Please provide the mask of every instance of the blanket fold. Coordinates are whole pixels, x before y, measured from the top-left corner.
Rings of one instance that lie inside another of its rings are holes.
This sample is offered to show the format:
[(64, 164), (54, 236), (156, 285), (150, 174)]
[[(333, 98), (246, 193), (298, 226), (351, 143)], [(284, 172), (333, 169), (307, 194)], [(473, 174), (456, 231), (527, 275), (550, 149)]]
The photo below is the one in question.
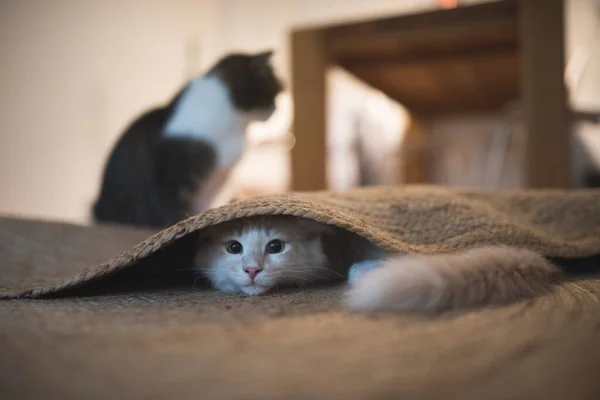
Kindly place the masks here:
[(505, 306), (442, 314), (433, 318), (411, 314), (365, 315), (346, 312), (339, 300), (344, 287), (310, 287), (250, 297), (197, 289), (186, 270), (197, 245), (197, 232), (210, 225), (255, 215), (288, 214), (338, 226), (391, 250), (430, 254), (449, 252), (485, 244), (507, 244), (530, 248), (551, 257), (577, 262), (600, 253), (600, 191), (509, 191), (491, 192), (430, 187), (375, 187), (344, 192), (299, 193), (248, 200), (214, 209), (159, 232), (104, 226), (89, 227), (0, 217), (0, 392), (2, 400), (41, 399), (268, 399), (410, 399), (503, 400), (507, 399), (592, 400), (600, 399), (600, 277), (563, 280), (552, 293)]
[[(0, 298), (32, 298), (61, 295), (78, 288), (93, 288), (95, 282), (120, 283), (126, 288), (141, 285), (142, 277), (161, 274), (165, 285), (170, 271), (189, 268), (196, 244), (195, 235), (200, 229), (234, 219), (260, 215), (282, 214), (308, 218), (353, 232), (388, 250), (429, 254), (449, 252), (486, 244), (500, 244), (524, 247), (537, 251), (550, 258), (580, 259), (600, 254), (600, 192), (595, 190), (564, 191), (558, 190), (524, 191), (511, 190), (495, 192), (422, 186), (409, 187), (371, 187), (342, 192), (293, 193), (285, 195), (250, 199), (210, 210), (157, 233), (127, 229), (97, 228), (93, 235), (80, 243), (84, 247), (74, 250), (78, 243), (68, 243), (72, 251), (98, 253), (97, 264), (61, 266), (62, 274), (56, 275), (54, 270), (36, 265), (35, 275), (29, 270), (10, 263), (7, 254), (17, 253), (21, 245), (24, 252), (35, 248), (35, 240), (23, 239), (28, 233), (14, 234), (14, 220), (4, 220), (0, 226), (2, 233), (3, 270), (0, 279)], [(98, 251), (103, 247), (93, 241), (105, 241), (111, 235), (122, 237), (106, 248), (103, 262)]]

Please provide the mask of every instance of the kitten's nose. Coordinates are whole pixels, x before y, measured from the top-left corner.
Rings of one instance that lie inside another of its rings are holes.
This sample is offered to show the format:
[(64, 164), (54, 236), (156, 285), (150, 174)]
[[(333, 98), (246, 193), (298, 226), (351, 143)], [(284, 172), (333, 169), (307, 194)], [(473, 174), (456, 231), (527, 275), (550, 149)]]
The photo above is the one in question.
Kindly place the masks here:
[(262, 268), (256, 267), (244, 267), (244, 271), (248, 274), (252, 281), (254, 279), (258, 273), (262, 271)]

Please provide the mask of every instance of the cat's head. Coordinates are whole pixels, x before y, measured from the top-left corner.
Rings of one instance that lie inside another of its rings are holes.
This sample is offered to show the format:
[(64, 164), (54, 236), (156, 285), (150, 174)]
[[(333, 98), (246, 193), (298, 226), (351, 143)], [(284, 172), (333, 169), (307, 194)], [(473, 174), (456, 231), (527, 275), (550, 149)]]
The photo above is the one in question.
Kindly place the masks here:
[(328, 279), (330, 271), (326, 270), (327, 260), (323, 250), (321, 239), (322, 234), (328, 230), (326, 226), (307, 219), (285, 216), (251, 218), (234, 221), (206, 229), (202, 234), (202, 242), (195, 260), (195, 265), (199, 272), (206, 276), (217, 289), (228, 292), (242, 292), (250, 295), (261, 294), (273, 288), (294, 285), (299, 286)]
[(228, 87), (232, 103), (237, 109), (254, 114), (257, 118), (265, 120), (269, 118), (275, 110), (275, 98), (283, 89), (283, 85), (275, 74), (270, 62), (273, 51), (270, 50), (254, 54), (238, 53), (230, 53), (219, 60), (209, 73), (217, 75)]

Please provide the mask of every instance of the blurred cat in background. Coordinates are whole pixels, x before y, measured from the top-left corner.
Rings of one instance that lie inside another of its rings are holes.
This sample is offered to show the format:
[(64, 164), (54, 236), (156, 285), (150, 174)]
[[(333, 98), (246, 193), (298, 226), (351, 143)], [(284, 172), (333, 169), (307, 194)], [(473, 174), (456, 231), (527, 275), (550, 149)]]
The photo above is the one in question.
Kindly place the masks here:
[(96, 221), (162, 229), (209, 208), (232, 169), (240, 159), (245, 149), (245, 133), (250, 122), (267, 120), (275, 110), (275, 99), (283, 88), (270, 63), (272, 50), (255, 54), (232, 53), (223, 57), (206, 73), (190, 81), (165, 106), (151, 109), (132, 122), (114, 146), (105, 167), (99, 195), (93, 207), (93, 216)]

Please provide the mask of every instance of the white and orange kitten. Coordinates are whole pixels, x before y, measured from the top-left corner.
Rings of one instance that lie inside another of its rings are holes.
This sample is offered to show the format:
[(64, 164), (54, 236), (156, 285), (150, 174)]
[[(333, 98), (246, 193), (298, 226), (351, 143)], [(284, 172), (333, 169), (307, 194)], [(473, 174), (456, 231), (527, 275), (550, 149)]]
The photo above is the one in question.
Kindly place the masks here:
[(210, 281), (215, 288), (227, 292), (239, 292), (251, 295), (263, 294), (273, 288), (347, 279), (351, 286), (344, 299), (349, 309), (359, 311), (390, 311), (397, 310), (431, 312), (486, 305), (499, 305), (549, 292), (560, 270), (540, 255), (528, 250), (502, 246), (481, 247), (449, 254), (432, 255), (390, 254), (362, 239), (308, 219), (285, 216), (265, 216), (232, 221), (205, 229), (202, 242), (195, 259), (195, 268)]
[(203, 242), (195, 258), (195, 266), (201, 274), (208, 278), (214, 287), (224, 292), (240, 292), (250, 295), (261, 294), (275, 287), (310, 284), (333, 278), (335, 274), (328, 266), (327, 258), (324, 252), (321, 235), (326, 227), (311, 220), (283, 217), (265, 217), (237, 220), (208, 228), (204, 231)]

